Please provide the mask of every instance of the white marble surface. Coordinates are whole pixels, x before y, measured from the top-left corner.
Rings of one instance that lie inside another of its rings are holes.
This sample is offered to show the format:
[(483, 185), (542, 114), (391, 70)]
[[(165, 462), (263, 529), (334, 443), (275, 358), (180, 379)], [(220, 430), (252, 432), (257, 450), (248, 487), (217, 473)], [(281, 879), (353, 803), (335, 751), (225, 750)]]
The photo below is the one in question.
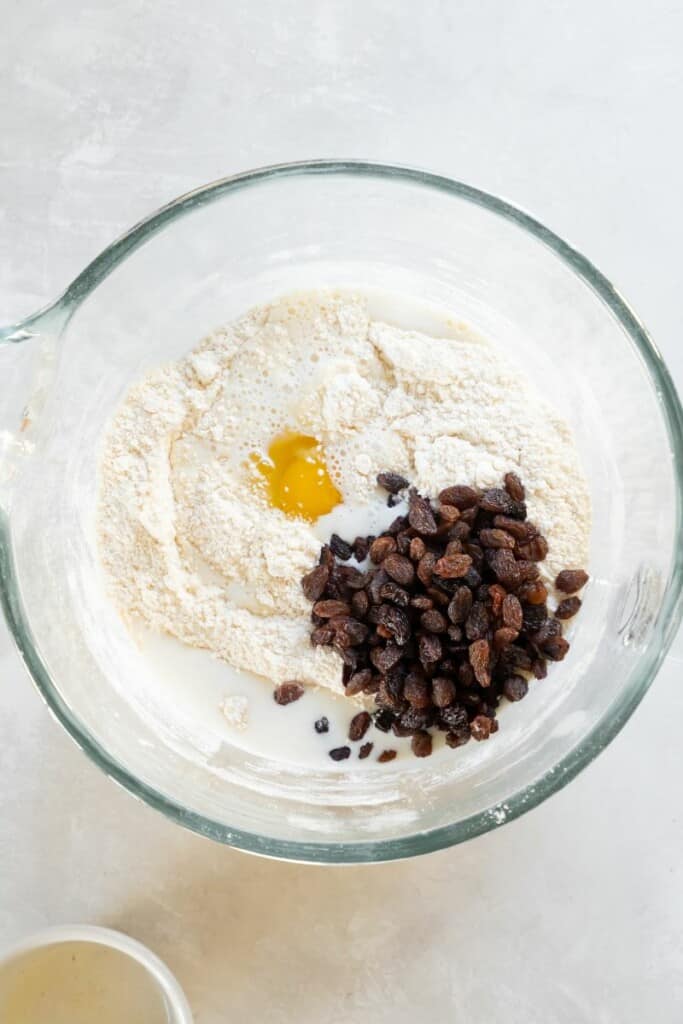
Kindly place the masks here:
[[(643, 316), (683, 388), (683, 352), (680, 339), (681, 138), (683, 8), (672, 0), (532, 3), (348, 0), (147, 2), (5, 2), (0, 45), (0, 324), (22, 316), (54, 296), (111, 238), (151, 209), (191, 186), (254, 165), (310, 156), (355, 156), (423, 165), (510, 197), (578, 245), (616, 282)], [(0, 626), (0, 941), (55, 922), (86, 921), (120, 927), (151, 945), (178, 972), (201, 1024), (243, 1021), (333, 1024), (371, 1020), (527, 1024), (673, 1024), (683, 1019), (683, 815), (680, 796), (683, 645), (667, 661), (646, 701), (607, 752), (568, 788), (525, 818), (462, 847), (416, 861), (377, 867), (321, 869), (260, 861), (185, 834), (113, 786), (72, 746), (41, 706)]]

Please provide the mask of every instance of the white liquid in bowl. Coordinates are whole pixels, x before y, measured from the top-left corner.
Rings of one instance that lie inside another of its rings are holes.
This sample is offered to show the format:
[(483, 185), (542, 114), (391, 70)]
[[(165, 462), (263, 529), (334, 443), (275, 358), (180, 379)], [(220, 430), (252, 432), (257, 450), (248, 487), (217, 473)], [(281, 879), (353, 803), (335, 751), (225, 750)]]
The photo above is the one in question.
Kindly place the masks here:
[(0, 968), (0, 1023), (5, 1024), (131, 1024), (169, 1024), (170, 1019), (165, 998), (154, 979), (142, 965), (123, 952), (94, 942), (74, 942), (52, 944), (20, 955)]

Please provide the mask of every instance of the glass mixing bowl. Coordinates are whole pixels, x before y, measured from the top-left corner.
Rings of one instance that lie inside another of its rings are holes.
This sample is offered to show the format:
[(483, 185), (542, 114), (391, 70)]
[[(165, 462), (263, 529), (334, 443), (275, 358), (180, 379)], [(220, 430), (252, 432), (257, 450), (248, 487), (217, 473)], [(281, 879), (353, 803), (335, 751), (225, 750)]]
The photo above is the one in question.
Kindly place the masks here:
[[(420, 171), (362, 163), (312, 162), (263, 169), (226, 179), (181, 197), (138, 225), (102, 253), (49, 308), (0, 333), (0, 582), (5, 615), (29, 671), (53, 713), (96, 764), (127, 789), (174, 820), (210, 838), (263, 854), (303, 861), (346, 863), (406, 857), (458, 843), (516, 817), (564, 785), (615, 737), (651, 683), (680, 621), (683, 550), (681, 543), (682, 411), (667, 370), (640, 322), (612, 286), (584, 257), (528, 215), (474, 188)], [(418, 762), (359, 774), (292, 770), (227, 746), (199, 752), (157, 719), (138, 689), (140, 657), (104, 596), (93, 527), (100, 435), (129, 384), (149, 368), (180, 356), (211, 328), (286, 290), (326, 285), (375, 287), (438, 303), (498, 343), (518, 362), (572, 425), (593, 496), (591, 579), (569, 656), (519, 704), (505, 707), (496, 739), (454, 751), (447, 767)]]

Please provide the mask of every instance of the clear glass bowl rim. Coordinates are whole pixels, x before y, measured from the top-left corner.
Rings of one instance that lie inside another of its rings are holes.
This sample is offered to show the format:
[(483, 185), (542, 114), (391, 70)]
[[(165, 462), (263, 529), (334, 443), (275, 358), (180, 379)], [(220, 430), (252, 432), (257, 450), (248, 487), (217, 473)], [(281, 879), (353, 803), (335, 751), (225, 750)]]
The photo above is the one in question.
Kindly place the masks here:
[[(505, 800), (505, 805), (488, 808), (452, 825), (395, 839), (347, 843), (282, 840), (242, 831), (189, 810), (125, 771), (88, 732), (64, 703), (41, 658), (21, 602), (12, 556), (10, 524), (7, 514), (0, 509), (0, 601), (11, 632), (32, 679), (51, 712), (78, 745), (102, 771), (128, 791), (174, 821), (203, 836), (243, 850), (278, 859), (310, 863), (345, 864), (388, 861), (436, 851), (480, 835), (531, 810), (568, 783), (602, 751), (619, 732), (648, 690), (679, 626), (683, 612), (683, 545), (677, 546), (654, 633), (620, 698), (577, 746), (543, 776)], [(221, 179), (182, 195), (135, 225), (94, 259), (52, 304), (0, 332), (0, 341), (20, 341), (40, 331), (43, 326), (62, 331), (76, 308), (120, 262), (152, 236), (186, 213), (226, 195), (268, 181), (296, 176), (339, 175), (395, 180), (437, 191), (477, 205), (513, 223), (551, 250), (599, 297), (623, 328), (643, 360), (656, 393), (669, 438), (676, 484), (675, 531), (680, 536), (683, 510), (683, 410), (668, 370), (643, 324), (610, 282), (586, 257), (523, 210), (502, 199), (459, 181), (411, 167), (352, 160), (312, 160), (263, 167)]]

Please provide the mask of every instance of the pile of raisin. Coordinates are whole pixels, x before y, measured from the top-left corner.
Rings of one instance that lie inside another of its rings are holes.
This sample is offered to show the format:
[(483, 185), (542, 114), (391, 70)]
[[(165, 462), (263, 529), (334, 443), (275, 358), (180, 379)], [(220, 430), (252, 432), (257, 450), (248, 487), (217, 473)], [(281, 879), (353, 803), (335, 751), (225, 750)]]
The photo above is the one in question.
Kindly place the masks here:
[[(562, 622), (576, 614), (582, 603), (576, 595), (589, 578), (582, 569), (563, 570), (554, 584), (566, 596), (552, 613), (538, 566), (548, 552), (547, 542), (527, 516), (524, 486), (514, 473), (506, 474), (503, 487), (481, 490), (463, 484), (445, 488), (434, 502), (409, 488), (407, 516), (399, 516), (381, 536), (358, 537), (351, 544), (334, 535), (321, 551), (318, 565), (301, 580), (305, 596), (313, 603), (311, 643), (333, 647), (343, 659), (343, 679), (346, 695), (373, 694), (376, 706), (372, 719), (376, 730), (412, 737), (413, 754), (423, 757), (432, 753), (432, 729), (443, 730), (448, 746), (459, 747), (471, 739), (484, 740), (498, 730), (497, 709), (502, 699), (518, 701), (528, 693), (529, 678), (545, 678), (548, 661), (562, 661), (570, 645), (562, 634)], [(378, 482), (394, 500), (409, 482), (395, 473), (379, 474)], [(369, 557), (368, 572), (347, 564), (352, 555), (360, 562)], [(371, 719), (362, 717), (363, 736)]]

